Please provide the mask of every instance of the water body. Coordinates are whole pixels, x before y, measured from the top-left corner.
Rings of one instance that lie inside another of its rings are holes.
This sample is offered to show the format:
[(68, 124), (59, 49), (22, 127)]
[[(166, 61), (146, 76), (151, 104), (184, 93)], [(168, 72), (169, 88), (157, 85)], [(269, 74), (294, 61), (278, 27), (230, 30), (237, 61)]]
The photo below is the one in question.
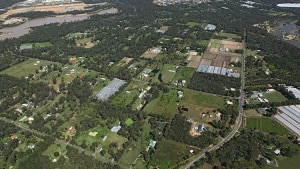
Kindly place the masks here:
[(9, 38), (17, 38), (24, 35), (28, 33), (27, 29), (31, 27), (41, 26), (44, 25), (54, 23), (56, 23), (71, 22), (84, 20), (88, 18), (90, 16), (86, 14), (84, 15), (69, 15), (53, 17), (40, 18), (31, 20), (26, 22), (22, 24), (17, 26), (4, 28), (0, 29), (1, 34), (0, 36), (0, 40), (3, 40)]
[(296, 8), (300, 8), (300, 3), (282, 3), (284, 4), (279, 4), (276, 6), (281, 7), (285, 7)]

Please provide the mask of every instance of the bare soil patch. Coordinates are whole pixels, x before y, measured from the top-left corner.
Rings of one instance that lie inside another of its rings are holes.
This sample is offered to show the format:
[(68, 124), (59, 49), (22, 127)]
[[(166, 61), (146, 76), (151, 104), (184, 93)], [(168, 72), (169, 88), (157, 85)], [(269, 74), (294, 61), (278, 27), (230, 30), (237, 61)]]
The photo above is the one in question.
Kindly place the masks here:
[(213, 60), (207, 59), (202, 59), (200, 63), (200, 64), (209, 65), (207, 66), (211, 65), (212, 61)]

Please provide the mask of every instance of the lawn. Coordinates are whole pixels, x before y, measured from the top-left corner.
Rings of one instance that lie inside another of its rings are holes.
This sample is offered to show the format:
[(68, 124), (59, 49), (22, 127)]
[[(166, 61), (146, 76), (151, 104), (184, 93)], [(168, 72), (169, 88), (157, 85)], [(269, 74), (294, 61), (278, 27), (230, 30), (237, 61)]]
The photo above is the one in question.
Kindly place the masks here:
[[(64, 146), (63, 146), (56, 144), (51, 144), (42, 154), (49, 157), (50, 159), (55, 158), (57, 159), (58, 158), (62, 155), (65, 155), (67, 150), (66, 151), (66, 147)], [(59, 152), (60, 156), (56, 157), (54, 155), (55, 152)]]
[(40, 43), (26, 43), (19, 45), (22, 46), (34, 46), (38, 48), (41, 47), (39, 48), (44, 47), (48, 47), (52, 45), (50, 42), (44, 42)]
[(214, 48), (219, 48), (220, 46), (220, 40), (217, 39), (213, 39), (211, 42), (211, 46), (209, 47)]
[[(142, 151), (147, 147), (149, 140), (148, 141), (149, 135), (149, 133), (151, 129), (151, 127), (149, 123), (145, 123), (145, 124), (143, 127), (142, 133), (141, 135), (135, 143), (135, 141), (131, 142), (130, 146), (127, 148), (125, 150), (120, 160), (120, 163), (125, 165), (130, 166)], [(145, 167), (141, 160), (137, 160), (140, 161), (137, 163), (135, 168), (140, 169)], [(142, 156), (141, 158), (143, 158)]]
[(194, 72), (195, 72), (195, 69), (190, 67), (180, 67), (177, 71), (174, 78), (173, 79), (173, 84), (175, 80), (186, 80), (185, 86), (186, 88), (189, 84)]
[(202, 117), (202, 113), (206, 113), (208, 112), (213, 115), (213, 111), (224, 107), (225, 103), (224, 99), (221, 97), (210, 94), (203, 93), (190, 90), (184, 90), (184, 97), (180, 103), (180, 105), (186, 108), (188, 108), (188, 111), (183, 113), (183, 115), (189, 118), (193, 118), (195, 120), (194, 121), (207, 123), (208, 122), (212, 121), (212, 118), (209, 118), (209, 115), (204, 118)]
[(129, 126), (133, 124), (135, 122), (130, 118), (128, 118), (125, 122), (127, 126)]
[(179, 105), (183, 106), (189, 109), (187, 113), (186, 111), (184, 114), (193, 118), (200, 119), (201, 117), (201, 113), (204, 112), (210, 111), (211, 112), (216, 109), (223, 108), (225, 104), (223, 97), (215, 96), (211, 94), (208, 94), (191, 90), (183, 90), (184, 96), (182, 100), (180, 100), (177, 96), (177, 91), (179, 91), (175, 89), (171, 89), (168, 93), (163, 93), (161, 92), (159, 97), (153, 100), (149, 103), (148, 103), (144, 109), (147, 113), (160, 114), (166, 117), (171, 118), (174, 114), (178, 112), (178, 105)]
[(248, 117), (246, 120), (246, 127), (249, 128), (263, 131), (264, 132), (273, 132), (279, 135), (283, 135), (283, 136), (288, 134), (290, 132), (287, 129), (277, 122), (271, 119), (272, 118), (262, 117)]
[(77, 45), (81, 45), (86, 46), (84, 45), (92, 41), (92, 38), (82, 38), (84, 39), (79, 39), (75, 41)]
[(184, 90), (184, 97), (182, 101), (182, 103), (188, 103), (196, 105), (198, 105), (206, 107), (214, 108), (216, 109), (223, 108), (225, 104), (224, 98), (219, 96), (214, 96), (216, 95), (200, 92), (199, 92), (191, 90)]
[(277, 91), (275, 92), (266, 93), (262, 96), (267, 99), (268, 99), (269, 102), (283, 102), (287, 100), (280, 92)]
[[(42, 60), (36, 59), (29, 59), (25, 61), (7, 69), (1, 72), (0, 73), (1, 74), (7, 74), (16, 77), (25, 77), (29, 75), (30, 74), (35, 74), (35, 70), (39, 70), (40, 66), (44, 66), (43, 67), (52, 63), (54, 63), (54, 62)], [(37, 63), (37, 61), (40, 61), (40, 63)], [(59, 64), (58, 62), (57, 64)]]
[(192, 28), (199, 25), (197, 22), (188, 22), (186, 25), (190, 28)]
[[(76, 142), (79, 146), (80, 145), (84, 142), (88, 147), (92, 145), (92, 143), (96, 142), (100, 142), (102, 148), (107, 150), (109, 144), (114, 142), (118, 144), (118, 148), (122, 148), (122, 144), (127, 141), (127, 139), (117, 134), (110, 131), (110, 129), (103, 127), (96, 127), (83, 132), (82, 132), (78, 138), (77, 137)], [(94, 137), (89, 135), (90, 132), (97, 132), (97, 135)], [(103, 140), (104, 136), (107, 136), (107, 138), (104, 142)]]
[(140, 99), (138, 98), (137, 98), (142, 91), (140, 90), (145, 89), (145, 84), (141, 82), (133, 81), (128, 85), (116, 96), (111, 100), (111, 103), (114, 105), (124, 107), (132, 103), (135, 99)]
[(158, 82), (163, 81), (165, 83), (171, 82), (176, 73), (176, 66), (171, 64), (164, 64), (160, 72), (156, 74), (156, 75), (154, 79), (154, 81)]
[(286, 169), (288, 168), (293, 169), (300, 168), (300, 162), (299, 164), (300, 154), (300, 147), (297, 145), (293, 144), (289, 145), (293, 148), (297, 149), (297, 154), (292, 157), (293, 158), (279, 156), (277, 162), (278, 160), (278, 167), (279, 165), (278, 169)]
[(179, 99), (177, 96), (177, 90), (170, 90), (169, 93), (162, 93), (161, 91), (159, 97), (153, 100), (149, 103), (148, 103), (144, 109), (145, 112), (153, 114), (159, 114), (169, 118), (173, 117), (174, 114), (178, 112), (178, 108), (176, 100), (177, 101), (179, 101)]
[(190, 148), (189, 146), (170, 140), (165, 140), (158, 142), (159, 148), (155, 150), (154, 154), (152, 155), (150, 165), (152, 166), (156, 166), (160, 168), (171, 168), (175, 167), (176, 164), (181, 162), (183, 161), (190, 156), (190, 152), (189, 151), (195, 148)]
[(217, 34), (220, 36), (224, 36), (228, 38), (242, 39), (241, 38), (241, 36), (239, 36), (235, 34), (233, 34), (229, 33), (221, 32)]
[(197, 42), (199, 45), (206, 46), (207, 47), (209, 43), (209, 40), (200, 40)]

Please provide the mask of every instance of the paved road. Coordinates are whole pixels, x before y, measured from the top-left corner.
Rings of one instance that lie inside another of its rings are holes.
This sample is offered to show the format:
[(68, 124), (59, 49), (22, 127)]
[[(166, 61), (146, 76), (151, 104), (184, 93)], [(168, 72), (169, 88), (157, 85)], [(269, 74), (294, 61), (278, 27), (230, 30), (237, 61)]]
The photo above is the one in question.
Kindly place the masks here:
[[(93, 152), (82, 148), (78, 146), (70, 144), (70, 143), (63, 140), (62, 140), (55, 138), (55, 140), (54, 142), (63, 146), (67, 146), (67, 145), (72, 147), (78, 150), (79, 151), (84, 152), (85, 155), (94, 157), (96, 159), (101, 161), (105, 163), (110, 163), (114, 165), (117, 165), (124, 169), (129, 169), (129, 167), (123, 165), (115, 161), (113, 161)], [(0, 120), (5, 121), (5, 122), (13, 124), (23, 130), (36, 134), (40, 136), (50, 136), (38, 131), (31, 129), (25, 126), (20, 123), (4, 118), (0, 117)]]
[[(245, 82), (245, 65), (246, 47), (246, 41), (245, 43), (246, 35), (246, 30), (244, 30), (243, 50), (242, 61), (241, 80), (241, 94), (239, 100), (239, 116), (238, 116), (236, 124), (232, 131), (220, 142), (207, 151), (208, 152), (214, 151), (218, 149), (225, 143), (231, 139), (237, 132), (242, 123), (243, 113), (244, 94)], [(189, 169), (195, 162), (205, 157), (205, 153), (201, 154), (195, 159), (191, 162), (185, 166), (185, 169)]]

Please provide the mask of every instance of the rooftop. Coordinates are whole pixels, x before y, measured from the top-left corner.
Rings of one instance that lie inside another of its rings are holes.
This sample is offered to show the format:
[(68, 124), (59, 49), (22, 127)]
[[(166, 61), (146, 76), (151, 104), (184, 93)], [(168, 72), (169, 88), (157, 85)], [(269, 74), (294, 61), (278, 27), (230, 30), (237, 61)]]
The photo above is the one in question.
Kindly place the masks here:
[(113, 81), (109, 82), (111, 83), (109, 84), (105, 87), (96, 95), (98, 99), (106, 101), (109, 100), (110, 97), (116, 93), (119, 89), (121, 87), (125, 84), (126, 84), (126, 82), (122, 80), (115, 78), (114, 77)]

